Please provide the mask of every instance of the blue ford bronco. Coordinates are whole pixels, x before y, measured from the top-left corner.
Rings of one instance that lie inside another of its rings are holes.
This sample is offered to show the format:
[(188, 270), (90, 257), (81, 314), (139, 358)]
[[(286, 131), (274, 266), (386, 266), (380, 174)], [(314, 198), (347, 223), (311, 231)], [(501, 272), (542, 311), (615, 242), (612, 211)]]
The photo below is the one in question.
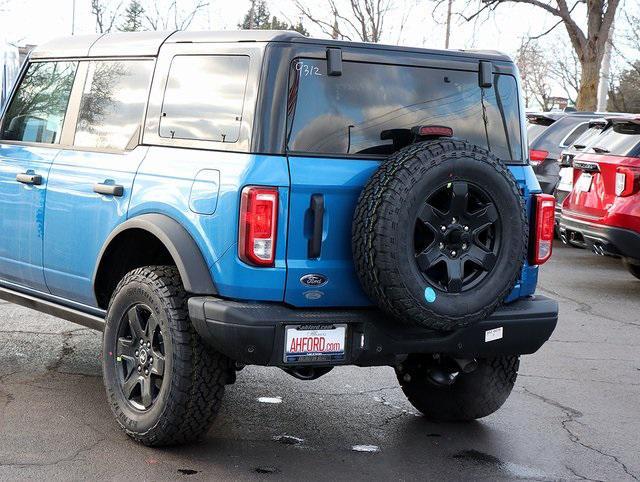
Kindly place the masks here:
[(554, 223), (554, 199), (541, 193), (527, 158), (525, 125), (517, 69), (509, 58), (496, 52), (442, 51), (305, 38), (293, 32), (250, 31), (246, 32), (155, 32), (78, 36), (50, 42), (33, 50), (2, 114), (0, 129), (0, 298), (103, 331), (103, 377), (109, 402), (119, 424), (133, 439), (150, 446), (192, 442), (206, 433), (219, 410), (224, 391), (244, 365), (275, 366), (302, 380), (314, 379), (341, 365), (393, 367), (407, 399), (430, 420), (471, 420), (491, 414), (503, 404), (514, 386), (520, 355), (535, 353), (554, 331), (558, 315), (557, 302), (535, 293), (539, 266), (550, 257)]

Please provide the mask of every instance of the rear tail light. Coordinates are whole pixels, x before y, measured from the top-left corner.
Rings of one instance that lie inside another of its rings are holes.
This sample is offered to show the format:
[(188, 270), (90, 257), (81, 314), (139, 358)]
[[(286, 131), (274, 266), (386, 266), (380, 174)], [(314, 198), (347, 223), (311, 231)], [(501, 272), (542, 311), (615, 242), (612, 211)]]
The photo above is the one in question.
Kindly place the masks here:
[(632, 195), (640, 189), (640, 171), (631, 168), (619, 167), (617, 170), (615, 180), (615, 192), (616, 196), (623, 197)]
[(530, 149), (529, 152), (529, 156), (531, 164), (537, 165), (544, 161), (548, 156), (549, 152), (544, 150), (540, 150)]
[(555, 199), (552, 195), (544, 194), (534, 195), (535, 217), (534, 236), (532, 252), (530, 261), (532, 265), (540, 265), (544, 263), (551, 257), (554, 234), (555, 222)]
[(239, 257), (247, 263), (258, 266), (273, 266), (275, 257), (278, 203), (278, 190), (274, 188), (249, 186), (242, 190), (240, 210), (239, 243)]

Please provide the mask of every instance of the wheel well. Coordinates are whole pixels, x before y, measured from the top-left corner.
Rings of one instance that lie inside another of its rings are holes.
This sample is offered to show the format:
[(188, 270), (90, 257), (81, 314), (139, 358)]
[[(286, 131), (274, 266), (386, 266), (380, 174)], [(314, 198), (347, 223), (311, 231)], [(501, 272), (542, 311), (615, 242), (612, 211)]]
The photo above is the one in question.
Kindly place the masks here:
[(101, 309), (106, 309), (112, 294), (119, 281), (123, 278), (126, 273), (136, 268), (149, 265), (177, 265), (165, 245), (154, 234), (142, 229), (133, 228), (122, 232), (113, 239), (102, 256), (95, 278), (94, 291), (98, 305)]

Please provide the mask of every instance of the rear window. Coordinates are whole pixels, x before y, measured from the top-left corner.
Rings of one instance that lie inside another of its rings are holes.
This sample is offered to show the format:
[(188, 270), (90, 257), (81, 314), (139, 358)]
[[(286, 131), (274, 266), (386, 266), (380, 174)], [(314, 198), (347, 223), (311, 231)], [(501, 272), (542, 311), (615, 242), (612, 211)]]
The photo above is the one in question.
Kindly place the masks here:
[(630, 122), (628, 123), (617, 123), (603, 132), (592, 144), (588, 151), (598, 153), (604, 153), (619, 156), (640, 157), (640, 125)]
[(575, 150), (583, 150), (591, 144), (595, 138), (601, 134), (605, 125), (598, 125), (593, 127), (588, 128), (585, 132), (576, 139), (571, 146)]
[(478, 84), (478, 73), (416, 67), (352, 62), (343, 62), (342, 76), (326, 76), (326, 60), (299, 59), (293, 63), (289, 86), (287, 150), (291, 152), (347, 156), (387, 156), (399, 147), (393, 143), (415, 126), (426, 125), (439, 125), (453, 128), (454, 136), (489, 149), (498, 157), (506, 161), (523, 159), (521, 139), (518, 93), (515, 79), (508, 75), (495, 75), (494, 87), (482, 90)]
[(574, 144), (577, 139), (589, 129), (589, 122), (584, 122), (575, 127), (560, 143), (560, 147), (566, 148)]
[(550, 126), (532, 142), (530, 148), (538, 150), (545, 150), (556, 155), (559, 155), (561, 148), (570, 145), (563, 142), (572, 131), (579, 125), (584, 127), (581, 133), (585, 131), (588, 127), (587, 119), (584, 117), (579, 117), (567, 116), (557, 121)]
[(535, 139), (543, 132), (547, 129), (548, 125), (529, 123), (527, 127), (527, 135), (529, 142), (533, 141)]

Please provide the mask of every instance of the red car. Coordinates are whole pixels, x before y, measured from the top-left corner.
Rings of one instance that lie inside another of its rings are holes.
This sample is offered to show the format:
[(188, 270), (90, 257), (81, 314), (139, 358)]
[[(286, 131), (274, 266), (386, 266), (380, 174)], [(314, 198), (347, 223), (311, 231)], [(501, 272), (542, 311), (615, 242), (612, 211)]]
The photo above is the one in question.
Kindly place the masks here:
[(611, 123), (593, 143), (586, 152), (575, 157), (573, 161), (574, 175), (574, 183), (573, 190), (563, 203), (560, 229), (561, 237), (564, 242), (577, 246), (591, 249), (597, 254), (622, 258), (624, 264), (634, 276), (640, 279), (640, 117), (609, 118)]

